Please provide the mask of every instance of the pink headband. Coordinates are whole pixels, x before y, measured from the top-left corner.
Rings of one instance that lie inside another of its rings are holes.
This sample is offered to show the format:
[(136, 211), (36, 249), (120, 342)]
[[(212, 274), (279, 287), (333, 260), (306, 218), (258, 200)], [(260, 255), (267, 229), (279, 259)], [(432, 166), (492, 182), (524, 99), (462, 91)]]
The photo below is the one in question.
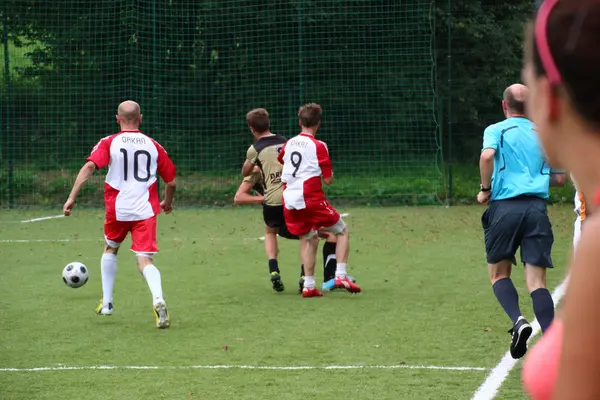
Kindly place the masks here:
[(535, 37), (538, 53), (551, 85), (561, 85), (562, 79), (550, 50), (547, 33), (549, 16), (553, 8), (558, 2), (558, 0), (545, 0), (539, 10), (535, 26)]

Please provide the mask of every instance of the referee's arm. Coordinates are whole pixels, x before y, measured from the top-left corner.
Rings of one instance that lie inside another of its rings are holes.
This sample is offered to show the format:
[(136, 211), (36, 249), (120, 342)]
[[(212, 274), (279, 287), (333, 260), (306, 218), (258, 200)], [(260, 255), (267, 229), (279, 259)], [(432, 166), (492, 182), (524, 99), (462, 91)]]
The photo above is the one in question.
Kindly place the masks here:
[(491, 188), (491, 181), (494, 169), (494, 160), (499, 144), (499, 132), (491, 127), (488, 127), (484, 132), (484, 137), (482, 150), (479, 163), (482, 188)]

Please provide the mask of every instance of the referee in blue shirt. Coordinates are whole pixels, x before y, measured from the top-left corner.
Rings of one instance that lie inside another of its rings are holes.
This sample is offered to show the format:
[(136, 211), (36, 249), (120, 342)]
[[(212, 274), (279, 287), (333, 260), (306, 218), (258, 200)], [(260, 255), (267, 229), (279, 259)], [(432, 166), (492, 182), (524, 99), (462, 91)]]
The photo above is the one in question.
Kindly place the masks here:
[(544, 333), (554, 318), (554, 305), (551, 295), (546, 287), (546, 268), (552, 268), (551, 251), (554, 239), (547, 211), (547, 203), (550, 185), (565, 185), (565, 172), (553, 171), (547, 165), (532, 122), (525, 115), (525, 103), (527, 96), (527, 87), (516, 83), (505, 90), (502, 105), (506, 119), (490, 126), (484, 132), (483, 147), (480, 158), (481, 189), (477, 197), (478, 202), (489, 206), (482, 216), (482, 224), (485, 234), (485, 244), (489, 275), (495, 296), (513, 323), (510, 353), (514, 359), (523, 357), (527, 350), (527, 341), (532, 333), (532, 327), (520, 312), (518, 293), (511, 279), (512, 266), (517, 264), (515, 256), (518, 249), (524, 266), (526, 283), (532, 299), (534, 313)]

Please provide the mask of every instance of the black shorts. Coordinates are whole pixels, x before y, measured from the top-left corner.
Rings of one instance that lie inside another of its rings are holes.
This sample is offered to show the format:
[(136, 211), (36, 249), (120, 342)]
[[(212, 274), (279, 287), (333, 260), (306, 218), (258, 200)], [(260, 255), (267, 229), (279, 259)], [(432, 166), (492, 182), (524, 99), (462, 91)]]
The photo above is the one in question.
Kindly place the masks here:
[(263, 205), (263, 216), (265, 224), (270, 228), (278, 228), (278, 232), (279, 236), (289, 239), (299, 239), (299, 237), (290, 233), (287, 227), (285, 222), (283, 205), (275, 206)]
[(485, 234), (485, 245), (488, 264), (495, 264), (504, 260), (510, 260), (516, 265), (516, 252), (520, 248), (521, 262), (546, 268), (553, 268), (551, 253), (554, 238), (550, 221), (547, 214), (546, 201), (538, 197), (530, 196), (520, 196), (516, 198), (493, 201), (481, 217), (482, 223)]

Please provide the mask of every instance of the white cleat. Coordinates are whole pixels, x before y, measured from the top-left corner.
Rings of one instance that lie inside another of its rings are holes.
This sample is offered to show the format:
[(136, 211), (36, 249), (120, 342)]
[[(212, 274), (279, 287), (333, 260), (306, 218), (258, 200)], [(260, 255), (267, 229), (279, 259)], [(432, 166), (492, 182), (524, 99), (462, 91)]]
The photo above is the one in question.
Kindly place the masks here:
[(154, 306), (154, 311), (156, 320), (156, 324), (157, 328), (162, 329), (166, 329), (170, 327), (170, 318), (166, 304), (164, 301), (160, 300)]
[(100, 315), (112, 315), (113, 313), (113, 309), (111, 308), (106, 307), (101, 310)]
[(108, 303), (107, 307), (103, 305), (103, 300), (101, 299), (95, 311), (98, 315), (103, 315), (107, 316), (113, 314), (113, 306), (112, 302)]

